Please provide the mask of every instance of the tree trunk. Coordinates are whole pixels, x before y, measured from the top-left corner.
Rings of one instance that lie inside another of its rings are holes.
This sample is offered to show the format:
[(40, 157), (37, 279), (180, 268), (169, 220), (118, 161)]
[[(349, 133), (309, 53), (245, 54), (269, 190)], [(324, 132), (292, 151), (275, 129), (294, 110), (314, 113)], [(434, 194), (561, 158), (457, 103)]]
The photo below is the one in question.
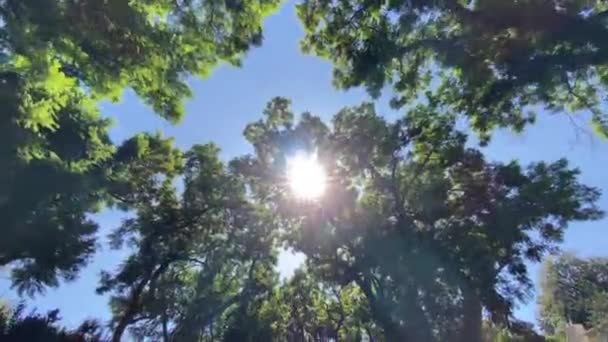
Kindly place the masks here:
[(475, 291), (466, 286), (463, 290), (463, 312), (464, 314), (462, 328), (460, 336), (460, 342), (482, 342), (482, 335), (481, 331), (482, 327), (482, 306), (479, 298)]
[(165, 270), (168, 266), (169, 262), (160, 265), (157, 269), (147, 276), (143, 278), (131, 292), (129, 303), (125, 311), (120, 318), (114, 330), (112, 337), (112, 342), (120, 342), (127, 327), (132, 321), (134, 317), (139, 311), (141, 296), (146, 286), (150, 283), (155, 281)]
[(140, 284), (144, 284), (140, 291), (140, 286), (135, 288), (132, 293), (131, 299), (127, 308), (120, 318), (114, 330), (112, 337), (112, 342), (120, 342), (125, 331), (127, 327), (131, 322), (136, 313), (139, 306), (139, 301), (141, 293), (145, 285), (142, 280)]

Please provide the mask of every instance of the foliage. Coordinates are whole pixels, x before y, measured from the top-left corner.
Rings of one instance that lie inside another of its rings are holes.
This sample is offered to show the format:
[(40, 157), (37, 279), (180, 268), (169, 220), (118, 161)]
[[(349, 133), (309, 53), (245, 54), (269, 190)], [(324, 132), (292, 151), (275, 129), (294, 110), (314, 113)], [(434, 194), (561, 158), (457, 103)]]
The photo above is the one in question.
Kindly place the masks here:
[[(274, 239), (271, 231), (273, 219), (264, 212), (263, 207), (256, 206), (246, 201), (244, 183), (227, 171), (218, 156), (219, 150), (215, 145), (195, 145), (184, 157), (185, 161), (176, 158), (170, 172), (151, 170), (151, 166), (173, 159), (162, 153), (155, 162), (124, 170), (135, 180), (123, 201), (134, 211), (135, 216), (126, 220), (112, 235), (113, 246), (119, 248), (124, 242), (134, 251), (115, 272), (104, 274), (98, 289), (100, 293), (111, 292), (114, 317), (113, 341), (119, 341), (128, 326), (136, 336), (144, 338), (187, 341), (213, 336), (212, 326), (228, 319), (232, 311), (247, 304), (272, 288), (275, 275), (272, 269), (275, 259), (272, 248)], [(184, 191), (179, 196), (173, 185), (176, 176), (183, 177)]]
[[(172, 173), (175, 167), (170, 151), (172, 142), (157, 135), (138, 135), (124, 142), (116, 151), (109, 141), (105, 129), (108, 121), (91, 118), (84, 112), (74, 111), (74, 113), (67, 112), (59, 129), (54, 131), (44, 129), (35, 135), (7, 122), (3, 129), (7, 137), (16, 137), (15, 141), (8, 141), (2, 156), (5, 167), (0, 174), (4, 186), (0, 188), (0, 213), (3, 220), (2, 232), (4, 237), (0, 243), (0, 264), (11, 266), (13, 284), (20, 291), (32, 295), (43, 290), (45, 286), (58, 286), (60, 278), (70, 280), (75, 278), (79, 270), (89, 259), (95, 251), (95, 234), (98, 226), (88, 215), (98, 210), (102, 202), (120, 204), (131, 199), (138, 183), (144, 182), (145, 175), (157, 172)], [(20, 154), (16, 159), (14, 153)]]
[(57, 323), (60, 319), (59, 310), (54, 310), (50, 311), (45, 315), (38, 314), (34, 312), (24, 316), (24, 307), (22, 304), (12, 309), (5, 307), (0, 310), (0, 341), (6, 342), (15, 341), (44, 342), (93, 342), (102, 341), (102, 333), (98, 323), (91, 320), (83, 322), (78, 328), (72, 331), (57, 326)]
[(251, 46), (261, 44), (263, 18), (277, 8), (279, 2), (275, 0), (215, 1), (169, 1), (165, 0), (133, 1), (111, 0), (107, 1), (39, 0), (6, 0), (0, 7), (0, 17), (3, 23), (0, 33), (3, 69), (16, 71), (24, 78), (33, 82), (44, 82), (47, 89), (55, 91), (51, 99), (57, 106), (46, 106), (44, 111), (45, 119), (40, 124), (50, 126), (55, 111), (61, 108), (62, 94), (72, 92), (74, 87), (84, 87), (92, 97), (117, 99), (124, 88), (130, 87), (159, 114), (171, 120), (178, 120), (183, 113), (182, 99), (190, 93), (184, 78), (191, 74), (206, 76), (222, 60), (236, 65), (243, 53)]
[(383, 341), (382, 333), (372, 321), (368, 308), (366, 299), (356, 286), (339, 287), (329, 286), (307, 269), (298, 269), (293, 277), (282, 284), (276, 284), (272, 293), (246, 310), (241, 310), (229, 324), (227, 331), (223, 336), (222, 341), (359, 341), (367, 339), (369, 341)]
[(608, 32), (608, 5), (602, 1), (570, 0), (407, 0), (375, 1), (353, 0), (338, 1), (326, 0), (305, 0), (298, 7), (298, 14), (306, 29), (306, 35), (302, 42), (302, 49), (330, 60), (334, 65), (334, 83), (343, 89), (363, 85), (375, 96), (386, 85), (391, 85), (396, 92), (393, 104), (398, 107), (425, 96), (429, 102), (441, 103), (466, 116), (486, 140), (495, 126), (509, 126), (519, 130), (534, 119), (534, 113), (526, 112), (527, 106), (540, 105), (555, 112), (588, 109), (592, 114), (592, 125), (601, 136), (608, 137), (608, 117), (601, 108), (608, 83), (608, 46), (604, 38)]
[[(108, 135), (110, 120), (102, 118), (96, 107), (98, 101), (108, 99), (117, 101), (125, 88), (130, 88), (160, 115), (175, 123), (183, 115), (183, 100), (191, 93), (185, 81), (189, 75), (207, 76), (221, 60), (236, 65), (249, 47), (261, 43), (262, 19), (279, 6), (277, 0), (215, 1), (173, 1), (161, 0), (141, 1), (7, 0), (0, 3), (0, 100), (4, 113), (0, 119), (0, 131), (3, 141), (0, 145), (0, 214), (3, 238), (0, 242), (0, 266), (11, 267), (13, 283), (19, 291), (32, 295), (43, 290), (45, 286), (57, 286), (59, 279), (73, 279), (95, 250), (96, 223), (89, 218), (106, 202), (122, 204), (107, 197), (124, 194), (107, 190), (126, 184), (116, 176), (135, 166), (124, 166), (126, 155), (114, 156), (116, 150), (123, 151), (130, 146), (114, 146)], [(145, 143), (135, 136), (128, 144)], [(144, 154), (131, 157), (144, 158), (145, 151), (133, 151)], [(110, 168), (119, 163), (120, 170)]]
[[(72, 279), (94, 250), (94, 234), (97, 226), (86, 216), (86, 212), (93, 212), (101, 199), (100, 187), (101, 173), (96, 165), (103, 163), (110, 158), (113, 148), (107, 135), (108, 121), (101, 119), (92, 105), (80, 91), (69, 94), (58, 118), (61, 128), (37, 127), (31, 130), (23, 127), (19, 113), (21, 89), (29, 85), (17, 75), (3, 72), (0, 77), (0, 100), (4, 106), (5, 113), (0, 120), (0, 133), (4, 139), (0, 151), (0, 162), (3, 166), (0, 172), (0, 213), (3, 239), (0, 243), (0, 265), (10, 264), (13, 269), (13, 280), (20, 290), (31, 292), (40, 291), (42, 284), (56, 286), (58, 274), (67, 279)], [(48, 96), (43, 87), (32, 90), (42, 99)]]
[(482, 329), (483, 342), (543, 342), (547, 341), (544, 336), (542, 336), (535, 332), (532, 324), (515, 320), (510, 322), (508, 327), (495, 325), (485, 320)]
[(582, 259), (570, 254), (562, 254), (555, 258), (549, 259), (545, 262), (541, 278), (541, 291), (539, 300), (540, 312), (540, 322), (543, 330), (552, 335), (563, 335), (566, 324), (581, 324), (587, 329), (607, 324), (608, 310), (608, 258), (598, 258)]
[[(475, 341), (480, 339), (482, 308), (488, 311), (493, 321), (508, 323), (514, 302), (526, 299), (531, 287), (525, 261), (540, 261), (542, 256), (555, 248), (569, 221), (598, 219), (602, 214), (595, 204), (599, 195), (597, 190), (580, 184), (577, 180), (578, 170), (569, 169), (566, 160), (549, 163), (536, 163), (524, 168), (514, 162), (503, 164), (486, 161), (481, 152), (465, 146), (466, 136), (453, 128), (454, 116), (437, 113), (433, 107), (417, 106), (396, 122), (387, 122), (376, 114), (372, 105), (367, 104), (342, 110), (334, 117), (331, 128), (307, 112), (295, 123), (287, 99), (277, 98), (269, 103), (263, 119), (248, 126), (244, 133), (254, 147), (255, 154), (232, 161), (232, 167), (246, 178), (253, 197), (261, 203), (267, 203), (283, 221), (284, 237), (291, 247), (306, 254), (309, 265), (328, 283), (343, 286), (356, 284), (366, 297), (372, 317), (383, 330), (387, 340), (414, 341), (450, 340)], [(316, 154), (328, 173), (327, 196), (314, 201), (299, 200), (290, 193), (284, 177), (287, 157), (301, 150)]]
[[(4, 0), (0, 4), (0, 98), (5, 113), (0, 119), (0, 215), (1, 221), (0, 266), (9, 266), (16, 290), (31, 295), (75, 277), (95, 252), (97, 225), (90, 216), (108, 204), (130, 215), (110, 236), (113, 248), (127, 247), (130, 254), (114, 271), (102, 273), (98, 293), (110, 295), (112, 341), (119, 342), (127, 331), (136, 339), (158, 341), (317, 341), (544, 341), (531, 326), (513, 319), (513, 306), (528, 299), (533, 287), (526, 266), (557, 250), (569, 222), (599, 219), (604, 214), (596, 205), (600, 192), (578, 181), (579, 172), (563, 160), (521, 166), (518, 162), (500, 163), (487, 160), (481, 151), (467, 144), (467, 135), (455, 127), (459, 116), (466, 115), (485, 143), (496, 125), (521, 130), (535, 118), (524, 110), (539, 105), (554, 111), (591, 110), (593, 124), (601, 135), (608, 136), (608, 116), (601, 110), (608, 83), (608, 4), (596, 1), (564, 0), (392, 0), (387, 2), (303, 0), (297, 11), (307, 30), (301, 47), (334, 62), (335, 83), (342, 88), (364, 85), (374, 97), (388, 84), (395, 89), (394, 107), (405, 109), (404, 116), (391, 123), (377, 114), (371, 103), (340, 110), (329, 125), (308, 112), (296, 120), (288, 99), (276, 98), (269, 103), (262, 119), (247, 126), (244, 135), (255, 151), (224, 164), (214, 144), (196, 145), (184, 153), (159, 134), (138, 134), (117, 145), (109, 137), (110, 120), (103, 118), (96, 105), (103, 100), (117, 101), (128, 87), (160, 116), (175, 123), (183, 116), (188, 76), (206, 76), (221, 62), (239, 65), (243, 53), (262, 42), (262, 20), (278, 7), (279, 0), (143, 0)], [(558, 335), (566, 322), (582, 323), (587, 328), (604, 324), (608, 311), (607, 261), (603, 259), (582, 260), (565, 255), (546, 264), (541, 301), (543, 329)], [(12, 312), (0, 309), (0, 340), (49, 341), (102, 340), (98, 324), (88, 321), (74, 332), (58, 326), (58, 312), (24, 315), (21, 305)], [(289, 190), (286, 174), (290, 156), (303, 152), (316, 156), (328, 174), (327, 194), (317, 199), (300, 199)], [(274, 266), (279, 245), (305, 253), (307, 265), (281, 284)]]
[(355, 286), (338, 287), (325, 284), (306, 269), (297, 270), (291, 279), (276, 290), (275, 294), (260, 311), (260, 315), (271, 321), (273, 332), (273, 340), (288, 341), (324, 341), (328, 340), (343, 341), (361, 341), (363, 336), (367, 336), (369, 340), (374, 341), (381, 339), (381, 334), (371, 319), (366, 299), (359, 289)]

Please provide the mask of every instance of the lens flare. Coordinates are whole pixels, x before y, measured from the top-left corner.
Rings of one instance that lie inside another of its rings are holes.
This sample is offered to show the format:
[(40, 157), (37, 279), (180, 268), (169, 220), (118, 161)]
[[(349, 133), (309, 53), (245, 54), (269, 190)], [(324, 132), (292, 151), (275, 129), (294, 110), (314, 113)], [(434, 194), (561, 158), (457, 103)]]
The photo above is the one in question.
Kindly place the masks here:
[(310, 200), (318, 198), (325, 192), (327, 176), (322, 165), (318, 162), (316, 153), (310, 154), (299, 153), (287, 160), (287, 178), (291, 189), (296, 196), (305, 199)]

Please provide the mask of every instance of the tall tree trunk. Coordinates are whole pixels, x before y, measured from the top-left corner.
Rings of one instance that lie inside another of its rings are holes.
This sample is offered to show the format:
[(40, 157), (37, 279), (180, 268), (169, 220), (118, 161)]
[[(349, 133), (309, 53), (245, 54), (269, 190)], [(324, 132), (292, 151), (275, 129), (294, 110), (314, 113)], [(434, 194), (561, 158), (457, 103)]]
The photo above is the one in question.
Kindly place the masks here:
[(463, 312), (464, 314), (462, 328), (460, 335), (460, 342), (482, 342), (482, 306), (479, 297), (474, 290), (467, 286), (463, 290)]
[(140, 309), (141, 301), (141, 296), (145, 288), (149, 283), (153, 282), (165, 271), (169, 264), (169, 262), (165, 262), (159, 266), (156, 270), (144, 277), (131, 292), (129, 302), (126, 309), (118, 321), (112, 336), (112, 342), (120, 342), (126, 329)]
[(127, 309), (123, 313), (118, 321), (117, 325), (114, 329), (112, 337), (112, 342), (120, 342), (125, 331), (127, 327), (131, 322), (133, 318), (136, 314), (138, 310), (140, 299), (141, 294), (147, 282), (142, 280), (138, 285), (132, 292), (130, 298), (131, 296)]

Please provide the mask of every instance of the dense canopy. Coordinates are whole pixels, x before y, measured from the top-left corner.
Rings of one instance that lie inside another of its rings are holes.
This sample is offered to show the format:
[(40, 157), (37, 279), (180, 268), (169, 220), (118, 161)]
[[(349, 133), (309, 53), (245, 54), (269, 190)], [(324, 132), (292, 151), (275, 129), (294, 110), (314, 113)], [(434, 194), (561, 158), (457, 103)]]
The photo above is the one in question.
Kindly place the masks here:
[[(332, 120), (332, 127), (328, 127), (317, 117), (305, 112), (297, 122), (286, 98), (277, 98), (269, 103), (263, 119), (248, 126), (244, 133), (255, 148), (255, 154), (237, 159), (232, 164), (247, 180), (253, 196), (261, 203), (270, 203), (276, 215), (285, 220), (284, 237), (292, 247), (306, 255), (310, 267), (320, 273), (325, 282), (341, 286), (357, 285), (366, 296), (374, 320), (381, 327), (388, 341), (446, 341), (458, 336), (458, 341), (481, 341), (482, 309), (487, 310), (493, 323), (509, 325), (514, 304), (527, 299), (531, 286), (526, 261), (538, 262), (562, 240), (564, 230), (570, 221), (598, 219), (603, 214), (595, 205), (599, 195), (598, 191), (577, 182), (578, 171), (570, 168), (565, 160), (521, 166), (515, 161), (505, 164), (487, 161), (479, 150), (466, 147), (466, 134), (454, 129), (454, 117), (435, 112), (433, 108), (417, 106), (396, 122), (388, 122), (377, 115), (371, 103), (341, 110)], [(330, 179), (326, 196), (314, 201), (302, 201), (293, 195), (281, 180), (288, 156), (301, 151), (316, 152)]]
[[(0, 38), (3, 70), (17, 72), (29, 82), (47, 82), (49, 87), (58, 92), (70, 92), (75, 87), (84, 87), (93, 97), (107, 97), (117, 99), (126, 87), (130, 87), (161, 116), (176, 121), (183, 115), (183, 99), (190, 94), (185, 78), (191, 75), (206, 76), (221, 61), (238, 64), (241, 56), (250, 46), (260, 44), (262, 39), (262, 19), (278, 7), (278, 0), (213, 1), (181, 0), (174, 1), (162, 0), (133, 1), (111, 0), (106, 1), (50, 0), (6, 0), (0, 6), (0, 17), (3, 23)], [(33, 97), (31, 104), (39, 113), (24, 113), (37, 125), (52, 126), (54, 113), (52, 107), (40, 108), (46, 104)], [(61, 106), (62, 100), (59, 96), (50, 100)]]
[[(190, 76), (207, 76), (221, 61), (237, 65), (250, 46), (259, 45), (262, 39), (262, 19), (276, 9), (278, 0), (246, 1), (141, 1), (7, 0), (0, 3), (0, 99), (4, 112), (0, 121), (0, 134), (3, 140), (0, 149), (0, 213), (3, 239), (0, 243), (0, 266), (9, 265), (13, 271), (13, 281), (20, 291), (38, 292), (48, 285), (57, 287), (59, 278), (73, 279), (95, 250), (95, 235), (98, 225), (89, 218), (105, 204), (120, 198), (120, 178), (137, 165), (126, 166), (125, 162), (143, 159), (155, 143), (136, 137), (123, 147), (115, 146), (107, 136), (111, 121), (101, 116), (96, 106), (100, 100), (119, 100), (124, 90), (130, 88), (159, 115), (175, 123), (183, 116), (183, 100), (191, 94), (185, 79)], [(165, 155), (159, 155), (147, 161), (152, 163)], [(167, 161), (155, 165), (171, 164)]]
[(540, 322), (544, 330), (551, 334), (562, 334), (569, 324), (579, 324), (588, 329), (604, 329), (608, 327), (608, 260), (604, 258), (597, 258), (583, 259), (570, 254), (562, 254), (555, 258), (549, 259), (545, 262), (541, 280), (542, 293), (539, 299), (540, 309)]
[[(340, 88), (364, 86), (373, 97), (390, 90), (396, 119), (388, 120), (370, 101), (341, 109), (327, 121), (309, 112), (295, 114), (287, 97), (272, 98), (260, 119), (240, 129), (251, 149), (226, 161), (214, 142), (179, 145), (163, 134), (137, 131), (122, 141), (111, 140), (111, 123), (132, 113), (120, 113), (111, 120), (98, 109), (102, 101), (119, 101), (127, 89), (159, 116), (176, 125), (183, 116), (191, 77), (207, 77), (221, 62), (239, 66), (247, 50), (262, 43), (263, 20), (279, 7), (280, 0), (6, 0), (0, 2), (0, 183), (0, 266), (19, 295), (42, 295), (45, 289), (76, 279), (105, 241), (99, 238), (96, 213), (110, 208), (124, 217), (108, 238), (110, 247), (125, 252), (121, 263), (100, 273), (97, 294), (108, 297), (111, 316), (107, 323), (88, 320), (76, 328), (62, 328), (59, 311), (25, 313), (25, 305), (0, 306), (0, 341), (220, 341), (290, 341), (451, 342), (546, 341), (533, 325), (513, 317), (517, 305), (530, 302), (534, 289), (530, 265), (545, 260), (539, 304), (541, 333), (559, 340), (568, 324), (579, 324), (588, 332), (608, 328), (607, 261), (603, 258), (582, 259), (565, 254), (554, 257), (571, 223), (603, 218), (599, 189), (582, 181), (581, 172), (566, 159), (529, 162), (491, 160), (480, 146), (488, 142), (496, 126), (524, 130), (540, 108), (569, 115), (586, 110), (598, 135), (608, 136), (608, 116), (604, 111), (608, 82), (608, 2), (591, 0), (304, 0), (295, 7), (306, 32), (300, 47), (333, 63), (335, 85)], [(292, 251), (305, 255), (305, 262), (288, 278), (278, 270), (277, 259)], [(224, 101), (240, 101), (242, 94), (230, 94)], [(221, 112), (207, 120), (222, 120)]]
[(472, 124), (486, 139), (494, 126), (510, 126), (518, 130), (535, 118), (528, 106), (539, 105), (557, 112), (572, 112), (582, 109), (591, 110), (594, 129), (603, 136), (608, 136), (608, 116), (602, 109), (608, 84), (608, 44), (605, 38), (608, 33), (608, 5), (605, 1), (569, 0), (398, 0), (380, 1), (354, 0), (337, 1), (326, 0), (305, 0), (298, 7), (298, 13), (307, 33), (301, 44), (304, 50), (333, 61), (335, 84), (344, 88), (362, 85), (375, 95), (386, 85), (391, 85), (395, 92), (394, 106), (401, 107), (420, 97), (426, 97), (428, 101), (442, 103), (469, 117)]

